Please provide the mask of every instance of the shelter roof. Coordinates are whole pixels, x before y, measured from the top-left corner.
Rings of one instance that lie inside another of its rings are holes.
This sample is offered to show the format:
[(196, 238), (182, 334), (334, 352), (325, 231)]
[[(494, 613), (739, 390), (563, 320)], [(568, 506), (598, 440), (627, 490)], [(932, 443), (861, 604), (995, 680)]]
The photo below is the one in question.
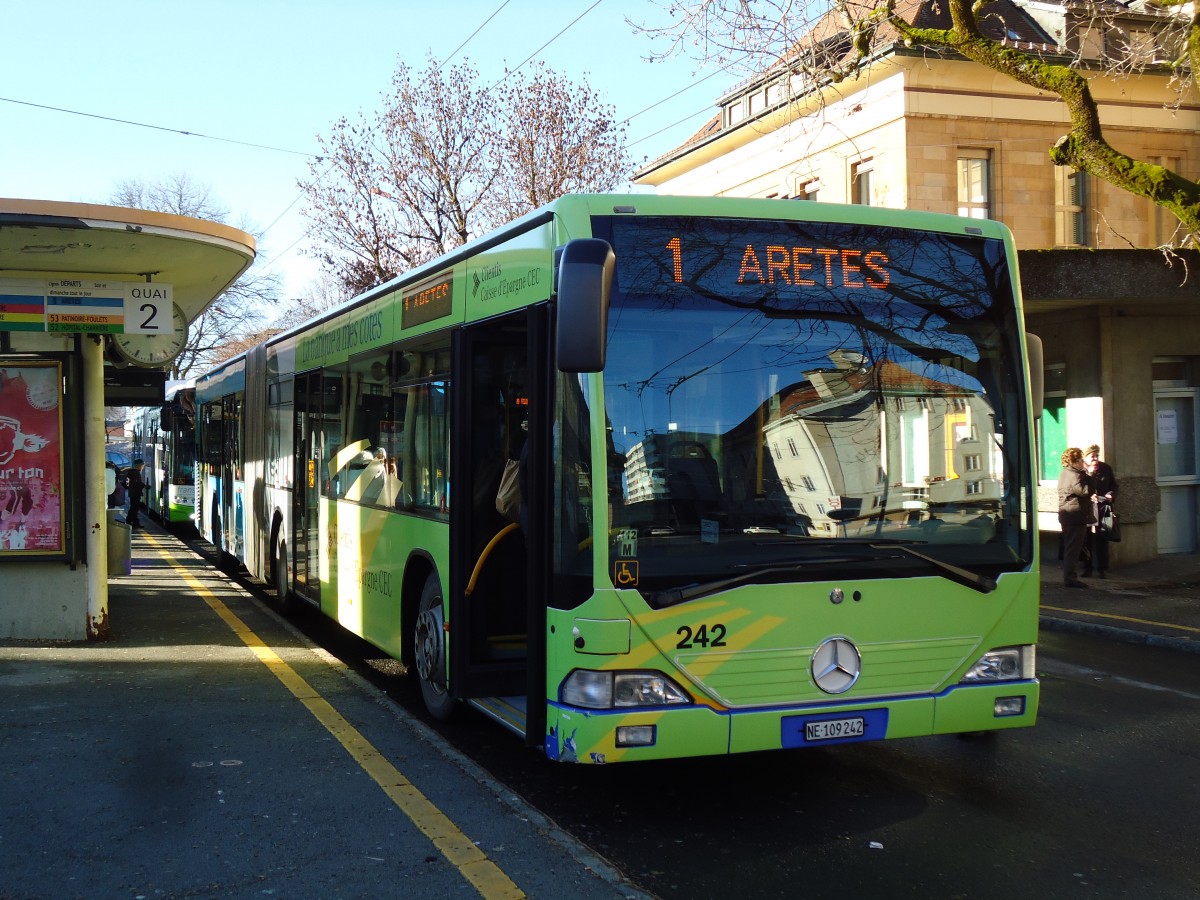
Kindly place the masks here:
[(256, 251), (255, 238), (237, 229), (218, 223), (185, 216), (94, 204), (38, 200), (0, 198), (0, 278), (41, 278), (50, 280), (80, 276), (99, 280), (150, 281), (172, 285), (172, 297), (190, 323), (197, 317), (253, 263)]

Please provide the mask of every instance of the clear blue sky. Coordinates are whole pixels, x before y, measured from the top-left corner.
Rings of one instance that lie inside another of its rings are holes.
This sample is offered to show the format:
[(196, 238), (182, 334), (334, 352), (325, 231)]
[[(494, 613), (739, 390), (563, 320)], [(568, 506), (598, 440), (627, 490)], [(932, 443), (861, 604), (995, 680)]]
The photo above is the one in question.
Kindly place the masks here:
[(122, 180), (153, 182), (178, 173), (210, 188), (213, 197), (231, 212), (231, 225), (243, 216), (263, 234), (258, 256), (283, 277), (284, 297), (302, 294), (318, 269), (299, 252), (305, 244), (297, 179), (308, 178), (307, 157), (337, 118), (376, 110), (400, 59), (421, 71), (428, 53), (455, 63), (468, 58), (487, 85), (534, 54), (573, 80), (587, 79), (628, 123), (626, 131), (633, 159), (655, 158), (685, 141), (713, 112), (716, 98), (737, 79), (683, 58), (652, 64), (643, 60), (659, 46), (626, 26), (625, 17), (666, 21), (662, 9), (642, 0), (446, 0), (430, 3), (390, 0), (197, 0), (182, 3), (153, 0), (44, 0), (6, 5), (4, 47), (0, 67), (0, 197), (107, 203)]

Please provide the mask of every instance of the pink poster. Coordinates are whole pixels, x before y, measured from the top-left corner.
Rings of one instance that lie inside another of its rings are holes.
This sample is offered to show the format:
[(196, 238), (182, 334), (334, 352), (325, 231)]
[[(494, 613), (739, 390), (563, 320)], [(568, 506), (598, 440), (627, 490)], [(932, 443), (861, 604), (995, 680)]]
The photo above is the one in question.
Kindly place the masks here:
[(54, 361), (14, 363), (0, 361), (0, 557), (64, 552), (62, 477), (62, 375), (60, 363)]

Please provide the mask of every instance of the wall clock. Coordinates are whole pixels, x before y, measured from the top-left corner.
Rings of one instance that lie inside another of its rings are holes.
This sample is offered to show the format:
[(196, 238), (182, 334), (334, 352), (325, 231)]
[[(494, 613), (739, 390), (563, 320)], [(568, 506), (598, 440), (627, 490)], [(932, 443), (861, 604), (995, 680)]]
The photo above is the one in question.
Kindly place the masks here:
[(188, 323), (178, 304), (172, 304), (172, 313), (170, 327), (157, 334), (145, 333), (120, 333), (111, 335), (113, 348), (121, 357), (131, 364), (148, 367), (163, 367), (174, 361), (183, 351), (188, 339)]

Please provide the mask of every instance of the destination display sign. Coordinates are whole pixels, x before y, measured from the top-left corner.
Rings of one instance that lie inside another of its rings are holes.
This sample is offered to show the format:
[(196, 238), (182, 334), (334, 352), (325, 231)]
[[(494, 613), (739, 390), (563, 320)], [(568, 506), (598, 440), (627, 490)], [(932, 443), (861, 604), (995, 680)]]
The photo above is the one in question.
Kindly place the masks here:
[(405, 328), (426, 323), (451, 314), (453, 305), (453, 272), (448, 272), (403, 290), (402, 299), (401, 326)]
[(46, 331), (53, 332), (117, 333), (124, 331), (124, 286), (82, 279), (66, 279), (47, 283)]
[(714, 301), (768, 314), (807, 316), (819, 313), (861, 318), (886, 308), (890, 322), (907, 309), (916, 317), (922, 309), (944, 310), (958, 320), (983, 316), (1007, 285), (1002, 241), (970, 235), (851, 223), (780, 220), (771, 221), (669, 217), (614, 218), (611, 223), (612, 244), (617, 257), (617, 285), (627, 301), (667, 307)]

